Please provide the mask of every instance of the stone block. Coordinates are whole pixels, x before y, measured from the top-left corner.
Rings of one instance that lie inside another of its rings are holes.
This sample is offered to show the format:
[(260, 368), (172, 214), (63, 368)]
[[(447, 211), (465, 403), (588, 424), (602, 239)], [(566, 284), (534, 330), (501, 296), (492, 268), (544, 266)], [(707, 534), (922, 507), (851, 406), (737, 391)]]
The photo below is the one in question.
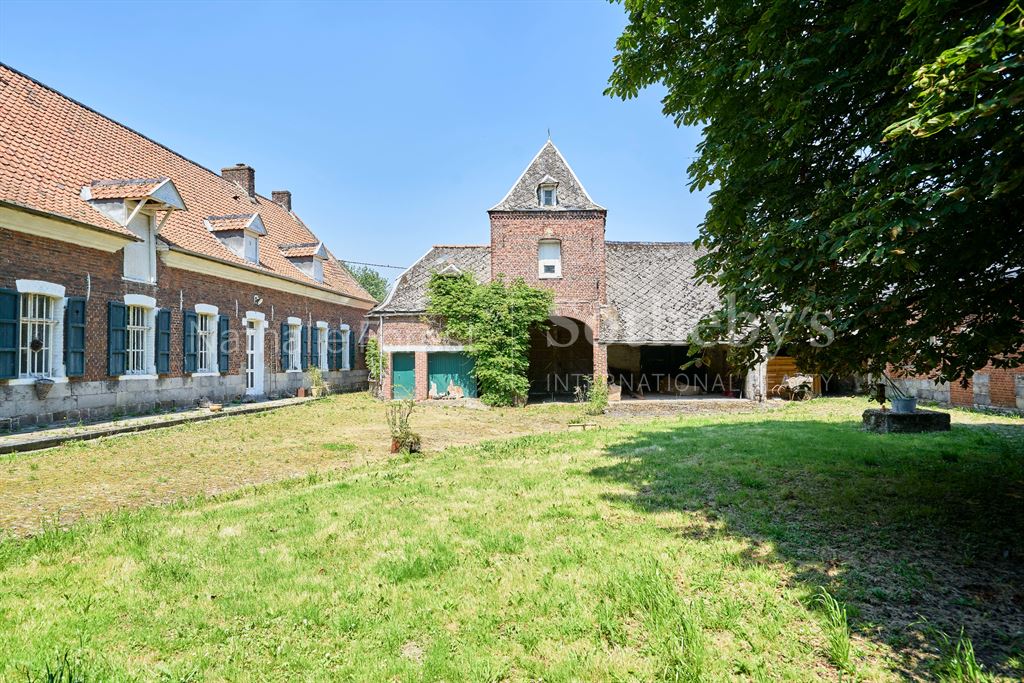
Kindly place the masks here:
[(925, 410), (917, 410), (912, 413), (896, 413), (890, 410), (868, 409), (863, 412), (863, 425), (866, 430), (881, 433), (913, 433), (950, 430), (950, 417), (949, 413)]

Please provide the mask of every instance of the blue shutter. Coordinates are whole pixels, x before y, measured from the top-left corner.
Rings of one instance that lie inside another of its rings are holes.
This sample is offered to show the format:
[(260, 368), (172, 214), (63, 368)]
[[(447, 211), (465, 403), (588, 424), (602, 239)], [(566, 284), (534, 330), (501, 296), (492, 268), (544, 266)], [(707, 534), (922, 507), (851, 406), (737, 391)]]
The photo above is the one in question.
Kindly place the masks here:
[(353, 329), (348, 331), (349, 349), (349, 368), (352, 370), (356, 369), (356, 340)]
[(78, 377), (84, 375), (85, 355), (85, 314), (86, 300), (81, 297), (69, 297), (66, 301), (64, 327), (64, 347), (65, 369), (67, 377)]
[(307, 325), (302, 325), (301, 330), (301, 345), (300, 349), (301, 369), (304, 371), (309, 367), (309, 329)]
[(229, 318), (223, 314), (218, 317), (218, 369), (221, 374), (229, 373)]
[(18, 377), (18, 333), (20, 310), (20, 301), (18, 291), (6, 290), (0, 290), (0, 379), (11, 379)]
[[(311, 357), (310, 364), (314, 367), (320, 367), (319, 341), (320, 331), (318, 327), (312, 327), (310, 339), (311, 339), (310, 352)], [(326, 368), (319, 368), (322, 370), (326, 370)]]
[(156, 315), (156, 369), (158, 374), (170, 374), (171, 337), (171, 311), (168, 309), (160, 309)]
[(184, 373), (194, 373), (197, 369), (197, 345), (198, 323), (197, 314), (193, 311), (185, 311), (183, 318), (183, 347), (184, 369)]
[(108, 303), (108, 374), (112, 376), (119, 376), (125, 374), (127, 361), (126, 338), (127, 307), (123, 303), (112, 301)]
[(281, 323), (280, 346), (281, 372), (286, 372), (290, 366), (290, 359), (289, 355), (291, 347), (290, 336), (290, 328), (286, 321)]

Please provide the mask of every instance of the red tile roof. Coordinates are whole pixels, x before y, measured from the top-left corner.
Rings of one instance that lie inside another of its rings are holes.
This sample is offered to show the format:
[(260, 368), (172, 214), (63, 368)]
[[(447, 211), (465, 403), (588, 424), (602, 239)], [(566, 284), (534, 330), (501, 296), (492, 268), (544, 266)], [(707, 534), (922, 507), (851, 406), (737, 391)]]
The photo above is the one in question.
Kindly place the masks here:
[(312, 257), (316, 255), (320, 243), (316, 242), (310, 242), (312, 243), (280, 245), (280, 249), (283, 255), (290, 258), (303, 257)]
[(89, 184), (89, 193), (92, 199), (117, 199), (130, 198), (135, 199), (147, 196), (165, 182), (168, 178), (158, 178), (154, 179), (135, 179), (94, 181)]
[(254, 214), (250, 213), (248, 214), (237, 214), (225, 216), (210, 216), (205, 219), (209, 224), (208, 229), (214, 232), (232, 230), (241, 230), (247, 227), (253, 218)]
[[(120, 194), (124, 186), (92, 183), (105, 179), (130, 179), (133, 194), (148, 182), (170, 177), (188, 209), (172, 212), (158, 236), (171, 247), (265, 272), (369, 302), (374, 300), (330, 253), (324, 264), (324, 284), (317, 283), (288, 260), (277, 245), (320, 241), (295, 214), (263, 196), (250, 197), (236, 184), (159, 144), (0, 63), (0, 201), (63, 217), (125, 236), (132, 234), (91, 207), (80, 195), (84, 185)], [(224, 246), (204, 225), (205, 218), (258, 213), (268, 233), (260, 239), (260, 265), (251, 264)]]

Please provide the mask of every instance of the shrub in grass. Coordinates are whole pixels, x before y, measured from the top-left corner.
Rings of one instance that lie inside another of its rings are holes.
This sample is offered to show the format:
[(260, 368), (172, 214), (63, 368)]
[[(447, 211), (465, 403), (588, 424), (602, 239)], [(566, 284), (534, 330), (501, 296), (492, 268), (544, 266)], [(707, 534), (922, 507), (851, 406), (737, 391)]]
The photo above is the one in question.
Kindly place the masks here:
[(386, 407), (386, 418), (390, 430), (392, 442), (392, 452), (417, 453), (421, 451), (421, 441), (420, 436), (412, 431), (410, 425), (410, 419), (416, 404), (411, 400), (390, 402)]
[(849, 627), (846, 607), (840, 603), (823, 587), (819, 587), (819, 593), (815, 596), (814, 601), (821, 609), (825, 618), (824, 627), (826, 638), (826, 653), (829, 661), (841, 670), (848, 673), (853, 673), (852, 652)]

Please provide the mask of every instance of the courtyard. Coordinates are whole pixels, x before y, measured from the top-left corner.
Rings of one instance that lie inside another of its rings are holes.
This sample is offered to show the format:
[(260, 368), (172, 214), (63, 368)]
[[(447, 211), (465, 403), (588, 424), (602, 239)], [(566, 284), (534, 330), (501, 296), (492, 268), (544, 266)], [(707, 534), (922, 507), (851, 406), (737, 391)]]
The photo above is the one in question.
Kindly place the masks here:
[[(428, 451), (420, 456), (388, 456), (382, 405), (363, 395), (346, 395), (256, 415), (239, 416), (6, 457), (0, 463), (0, 520), (7, 533), (0, 547), (0, 677), (44, 681), (47, 671), (67, 671), (76, 680), (712, 680), (931, 679), (971, 680), (972, 672), (1015, 681), (1024, 667), (1024, 547), (1024, 424), (1020, 419), (954, 410), (952, 433), (880, 436), (859, 430), (865, 399), (823, 399), (769, 409), (724, 411), (700, 402), (679, 413), (660, 406), (656, 419), (629, 410), (599, 418), (600, 430), (567, 432), (576, 407), (556, 404), (504, 410), (424, 405), (412, 417)], [(824, 590), (847, 612), (845, 621), (825, 606)]]

